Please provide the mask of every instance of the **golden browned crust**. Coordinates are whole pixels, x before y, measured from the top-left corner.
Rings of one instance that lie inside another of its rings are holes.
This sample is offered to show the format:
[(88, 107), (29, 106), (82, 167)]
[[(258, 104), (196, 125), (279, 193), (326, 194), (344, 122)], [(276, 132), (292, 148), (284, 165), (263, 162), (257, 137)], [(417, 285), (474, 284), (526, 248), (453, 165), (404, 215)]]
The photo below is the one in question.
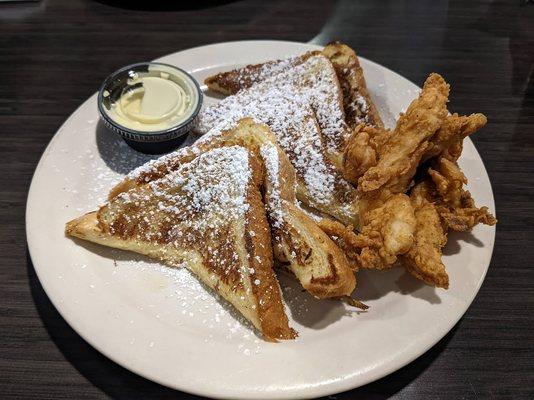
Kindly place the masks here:
[(348, 125), (352, 130), (361, 123), (366, 123), (378, 127), (383, 127), (383, 123), (374, 103), (371, 98), (367, 88), (363, 72), (356, 54), (349, 46), (340, 42), (331, 42), (321, 52), (317, 51), (308, 52), (300, 56), (287, 60), (277, 60), (259, 64), (251, 65), (225, 72), (206, 78), (204, 82), (211, 90), (227, 95), (231, 95), (237, 92), (274, 75), (288, 70), (305, 61), (313, 55), (322, 54), (329, 59), (333, 66), (339, 82), (342, 96), (340, 96)]
[(250, 256), (249, 263), (254, 272), (251, 278), (251, 287), (256, 303), (261, 329), (266, 338), (271, 340), (294, 339), (297, 335), (296, 331), (289, 327), (289, 324), (280, 293), (280, 287), (275, 275), (272, 270), (273, 260), (270, 231), (260, 193), (257, 189), (263, 184), (263, 171), (259, 160), (254, 155), (254, 186), (250, 186), (247, 195), (247, 202), (250, 207), (246, 213), (244, 235), (247, 252)]
[(448, 113), (446, 106), (449, 93), (449, 86), (439, 74), (431, 74), (426, 80), (419, 98), (412, 102), (405, 113), (401, 115), (393, 132), (380, 150), (376, 165), (369, 168), (358, 181), (358, 190), (363, 193), (379, 190), (384, 187), (394, 193), (401, 193), (407, 190), (418, 166), (429, 145), (428, 141), (440, 127), (446, 118)]
[(456, 113), (446, 117), (434, 136), (430, 140), (422, 160), (425, 161), (434, 157), (441, 156), (455, 162), (460, 156), (462, 149), (462, 143), (464, 138), (472, 134), (482, 128), (487, 122), (487, 118), (482, 114), (478, 113), (467, 116), (461, 116)]
[(290, 269), (299, 279), (305, 289), (316, 298), (329, 298), (349, 295), (355, 290), (356, 280), (353, 270), (345, 254), (339, 246), (304, 213), (294, 205), (287, 203), (287, 220), (289, 229), (279, 231), (275, 229), (272, 235), (280, 235), (281, 243), (285, 255), (290, 261)]
[(148, 183), (161, 178), (168, 174), (168, 173), (177, 169), (182, 165), (189, 162), (201, 154), (212, 149), (225, 146), (242, 145), (246, 147), (258, 145), (254, 139), (250, 139), (250, 131), (261, 131), (262, 135), (274, 138), (267, 127), (261, 124), (258, 124), (250, 118), (243, 118), (235, 127), (223, 131), (218, 135), (207, 141), (182, 148), (169, 155), (156, 160), (150, 163), (150, 168), (143, 167), (132, 175), (127, 176), (112, 189), (108, 197), (110, 200), (118, 195), (131, 189), (134, 187)]
[[(332, 152), (328, 153), (323, 147), (321, 151), (324, 155), (326, 160), (324, 167), (328, 172), (329, 176), (333, 179), (333, 192), (331, 198), (326, 202), (319, 202), (311, 194), (303, 178), (297, 179), (297, 185), (296, 194), (298, 199), (309, 207), (316, 209), (335, 218), (345, 224), (358, 225), (359, 221), (357, 207), (357, 192), (355, 188), (343, 179), (339, 166), (342, 161), (342, 153), (337, 155)], [(314, 117), (312, 122), (320, 132), (320, 129)], [(295, 132), (294, 135), (299, 135), (299, 132)]]
[(357, 185), (359, 180), (365, 173), (368, 170), (376, 165), (382, 148), (389, 138), (391, 131), (365, 124), (361, 124), (356, 127), (349, 139), (343, 155), (343, 175), (345, 179), (355, 185)]
[(414, 245), (414, 234), (416, 227), (416, 222), (413, 209), (408, 196), (401, 193), (386, 196), (384, 199), (375, 199), (371, 202), (363, 202), (362, 206), (366, 203), (366, 207), (362, 207), (362, 221), (361, 234), (373, 241), (372, 245), (362, 249), (359, 259), (361, 267), (366, 268), (382, 269), (391, 267), (397, 260), (398, 256), (407, 252)]
[(383, 269), (392, 266), (398, 256), (404, 254), (413, 246), (416, 221), (413, 208), (408, 197), (404, 194), (409, 188), (416, 170), (429, 146), (429, 141), (442, 125), (448, 114), (446, 107), (449, 91), (449, 87), (442, 77), (436, 74), (431, 74), (426, 81), (420, 96), (410, 104), (406, 113), (400, 117), (394, 130), (390, 132), (382, 128), (359, 126), (350, 139), (344, 155), (344, 175), (351, 181), (358, 184), (357, 189), (360, 194), (359, 200), (360, 232), (376, 244), (360, 250), (359, 262), (362, 267)]
[(447, 158), (452, 153), (445, 147), (442, 154), (431, 163), (432, 167), (428, 169), (427, 174), (411, 191), (410, 197), (415, 210), (415, 215), (417, 223), (414, 246), (401, 259), (403, 264), (411, 274), (430, 285), (447, 289), (450, 281), (441, 258), (442, 250), (446, 243), (448, 230), (467, 231), (479, 223), (493, 225), (497, 222), (486, 207), (477, 208), (469, 192), (462, 187), (467, 183), (466, 177), (455, 162)]
[(436, 206), (445, 226), (449, 229), (457, 231), (468, 231), (478, 224), (483, 223), (487, 225), (495, 225), (497, 221), (494, 216), (490, 213), (487, 207), (477, 208), (474, 201), (470, 193), (462, 187), (467, 184), (467, 180), (457, 163), (450, 160), (444, 157), (439, 157), (427, 171), (433, 184), (428, 183), (428, 192)]
[(338, 222), (324, 218), (319, 223), (320, 227), (324, 230), (345, 253), (348, 259), (353, 263), (356, 268), (375, 269), (384, 269), (392, 267), (399, 255), (406, 253), (413, 246), (415, 227), (416, 223), (414, 213), (407, 196), (402, 193), (392, 196), (382, 203), (376, 205), (364, 214), (363, 227), (359, 233), (354, 232), (353, 227), (344, 225)]
[[(196, 150), (185, 149), (172, 158), (166, 158), (164, 162), (154, 164), (153, 168), (138, 175), (135, 181), (131, 179), (127, 179), (119, 184), (113, 191), (114, 197), (126, 188), (130, 189), (136, 185), (144, 185), (156, 179), (164, 176), (184, 163), (211, 149), (225, 146), (238, 145), (244, 146), (257, 155), (260, 151), (260, 147), (265, 144), (272, 144), (276, 147), (280, 162), (279, 179), (283, 182), (280, 195), (284, 201), (282, 206), (285, 217), (285, 227), (275, 230), (273, 246), (279, 250), (276, 254), (281, 261), (290, 261), (291, 269), (297, 277), (304, 288), (317, 298), (336, 297), (350, 294), (354, 289), (356, 282), (349, 263), (340, 248), (334, 244), (311, 219), (296, 207), (295, 188), (295, 172), (285, 153), (279, 148), (273, 135), (267, 126), (254, 122), (250, 117), (240, 121), (236, 127), (228, 130), (196, 146)], [(264, 180), (263, 185), (267, 192), (270, 184), (268, 180)], [(297, 255), (306, 254), (306, 257), (290, 257), (293, 253)]]
[(411, 197), (415, 208), (415, 216), (417, 223), (414, 245), (406, 254), (401, 256), (401, 261), (405, 267), (412, 275), (430, 285), (447, 289), (449, 285), (449, 278), (444, 265), (441, 259), (441, 250), (446, 243), (447, 239), (446, 233), (443, 227), (438, 213), (433, 204), (420, 197), (414, 192)]
[(280, 216), (280, 221), (271, 221), (272, 232), (274, 240), (274, 247), (281, 257), (278, 257), (280, 261), (289, 261), (289, 268), (299, 280), (303, 287), (313, 296), (319, 298), (339, 297), (352, 294), (356, 285), (356, 279), (347, 258), (343, 252), (320, 228), (310, 217), (297, 206), (295, 191), (295, 172), (288, 158), (279, 147), (275, 145), (278, 157), (278, 174), (277, 178), (280, 183), (278, 190), (273, 187), (273, 182), (266, 180), (265, 185), (265, 201), (268, 208), (271, 203), (271, 197), (277, 196), (280, 202), (275, 214)]
[(340, 83), (343, 94), (343, 104), (345, 113), (346, 121), (350, 128), (354, 129), (361, 123), (365, 123), (379, 128), (383, 128), (383, 123), (374, 103), (371, 98), (367, 88), (365, 78), (357, 56), (353, 49), (342, 43), (337, 41), (328, 44), (323, 50), (322, 54), (329, 58), (333, 65)]
[[(276, 87), (272, 79), (274, 71), (279, 72), (284, 68), (294, 67), (293, 63), (286, 60), (263, 64), (261, 67), (262, 73), (254, 78), (258, 83), (256, 87), (236, 94), (232, 100), (215, 107), (208, 107), (203, 114), (197, 127), (199, 133), (205, 133), (222, 121), (231, 113), (233, 107), (246, 109), (247, 100), (258, 98), (285, 98), (279, 94), (285, 91), (290, 99), (280, 102), (285, 105), (278, 116), (264, 115), (262, 111), (263, 102), (249, 111), (272, 126), (284, 126), (274, 130), (287, 155), (297, 169), (298, 181), (297, 196), (302, 202), (331, 215), (345, 223), (357, 224), (357, 219), (353, 204), (356, 194), (355, 189), (343, 179), (341, 172), (343, 149), (350, 132), (344, 120), (343, 101), (342, 92), (334, 69), (330, 61), (322, 55), (315, 55), (312, 60), (292, 75), (288, 72), (279, 80), (296, 86), (298, 92), (306, 93), (314, 88), (321, 89), (323, 83), (328, 90), (319, 91), (325, 95), (320, 101), (316, 99), (305, 106), (293, 99), (292, 90), (284, 85), (270, 93), (269, 88)], [(318, 179), (331, 181), (333, 187), (329, 187), (327, 200), (316, 194), (319, 190), (313, 188), (314, 180), (305, 178), (313, 174), (310, 169), (315, 169)], [(266, 100), (265, 107), (270, 109), (275, 106)], [(238, 71), (243, 74), (250, 77), (245, 68)], [(298, 114), (292, 111), (291, 104), (298, 110)], [(266, 82), (266, 78), (271, 78), (271, 82)], [(235, 71), (228, 75), (236, 75)]]
[(420, 163), (459, 141), (485, 123), (485, 119), (478, 114), (465, 118), (455, 115), (448, 117), (447, 103), (449, 94), (449, 86), (439, 74), (431, 74), (427, 79), (418, 98), (412, 102), (405, 113), (401, 115), (394, 130), (390, 132), (384, 129), (366, 125), (360, 125), (354, 131), (347, 144), (343, 158), (343, 176), (358, 187), (358, 191), (365, 196), (369, 195), (374, 196), (386, 190), (392, 193), (402, 193), (408, 190), (412, 179)]

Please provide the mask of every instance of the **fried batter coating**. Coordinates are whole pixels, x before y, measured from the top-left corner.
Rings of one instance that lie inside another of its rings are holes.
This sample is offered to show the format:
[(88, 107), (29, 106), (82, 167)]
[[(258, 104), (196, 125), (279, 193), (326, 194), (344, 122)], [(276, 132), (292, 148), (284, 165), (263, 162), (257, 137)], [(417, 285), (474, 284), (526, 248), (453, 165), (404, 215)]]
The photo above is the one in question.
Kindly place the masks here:
[[(343, 163), (344, 177), (357, 186), (360, 197), (358, 206), (361, 224), (358, 235), (343, 226), (321, 226), (339, 239), (339, 244), (359, 267), (381, 269), (388, 268), (399, 258), (411, 274), (430, 285), (447, 289), (449, 283), (448, 276), (441, 259), (442, 249), (446, 243), (448, 230), (468, 230), (480, 222), (491, 225), (497, 223), (486, 207), (477, 208), (469, 192), (463, 188), (468, 181), (456, 162), (461, 154), (463, 146), (463, 139), (483, 127), (488, 120), (481, 113), (464, 116), (449, 113), (446, 107), (450, 87), (439, 74), (430, 74), (419, 97), (411, 103), (405, 114), (401, 115), (395, 129), (391, 131), (367, 125), (360, 125), (354, 131), (345, 149)], [(417, 169), (423, 164), (426, 171), (417, 179), (423, 179), (411, 190), (409, 198), (405, 193), (409, 192)]]
[(403, 194), (389, 195), (386, 200), (376, 199), (370, 204), (363, 203), (360, 205), (369, 207), (369, 211), (364, 213), (363, 225), (359, 233), (355, 233), (352, 226), (346, 226), (336, 221), (324, 219), (319, 222), (319, 226), (343, 249), (348, 259), (354, 263), (356, 268), (377, 269), (384, 269), (389, 268), (396, 262), (399, 255), (405, 253), (412, 247), (414, 234), (416, 226), (416, 220), (409, 197)]
[(423, 156), (430, 146), (428, 141), (442, 125), (448, 114), (446, 106), (449, 93), (449, 86), (440, 75), (433, 73), (428, 77), (418, 98), (411, 103), (405, 114), (401, 115), (393, 132), (378, 152), (378, 159), (376, 165), (368, 169), (358, 180), (358, 191), (365, 193), (387, 187), (394, 193), (402, 193), (407, 189)]
[(352, 262), (352, 267), (356, 270), (363, 266), (360, 264), (360, 252), (366, 248), (378, 248), (381, 242), (375, 238), (368, 237), (361, 234), (356, 234), (352, 226), (346, 226), (339, 222), (326, 218), (324, 218), (318, 222), (319, 227), (343, 250), (346, 255), (348, 260)]
[(400, 255), (405, 253), (413, 246), (416, 223), (413, 207), (408, 196), (404, 194), (409, 188), (417, 168), (429, 145), (428, 140), (440, 127), (448, 114), (446, 107), (449, 90), (449, 86), (439, 74), (431, 74), (426, 81), (419, 97), (410, 104), (406, 113), (400, 117), (396, 127), (392, 132), (375, 127), (359, 126), (354, 133), (345, 151), (344, 157), (345, 177), (353, 182), (358, 181), (357, 189), (361, 196), (359, 205), (361, 222), (360, 234), (370, 239), (374, 244), (360, 249), (358, 264), (363, 268), (385, 269), (392, 266)]
[(441, 259), (442, 253), (442, 249), (445, 245), (447, 240), (446, 231), (443, 226), (440, 216), (435, 206), (427, 200), (427, 194), (424, 182), (413, 189), (410, 198), (415, 209), (415, 217), (417, 221), (417, 227), (414, 242), (414, 246), (405, 254), (400, 257), (402, 262), (405, 267), (412, 275), (430, 285), (447, 289), (449, 285), (449, 279), (443, 263)]
[(371, 206), (369, 211), (364, 214), (361, 234), (373, 240), (375, 245), (363, 248), (360, 254), (359, 261), (362, 268), (371, 268), (382, 269), (391, 267), (397, 261), (397, 256), (406, 252), (413, 246), (414, 234), (416, 226), (416, 222), (412, 205), (408, 196), (404, 194), (396, 194), (388, 196), (386, 200), (378, 200), (375, 204)]
[(466, 116), (460, 116), (455, 113), (445, 118), (443, 123), (434, 136), (430, 139), (428, 147), (423, 157), (422, 162), (440, 155), (452, 161), (456, 161), (460, 156), (462, 149), (462, 142), (464, 138), (479, 130), (487, 123), (487, 119), (484, 115), (479, 113)]
[[(448, 114), (446, 107), (449, 90), (449, 86), (439, 74), (431, 74), (426, 81), (419, 97), (410, 104), (406, 113), (400, 116), (396, 128), (392, 131), (370, 126), (361, 125), (356, 128), (344, 152), (344, 175), (346, 179), (358, 185), (357, 189), (360, 194), (359, 209), (361, 224), (359, 228), (361, 235), (369, 239), (372, 244), (352, 251), (347, 250), (362, 268), (384, 269), (392, 266), (400, 255), (405, 253), (413, 246), (416, 221), (413, 207), (408, 196), (404, 194), (409, 188), (417, 168), (429, 146), (429, 141), (443, 123)], [(347, 239), (344, 247), (353, 242)]]
[(443, 288), (448, 288), (448, 276), (441, 260), (442, 250), (446, 243), (448, 230), (467, 231), (479, 223), (494, 225), (497, 221), (489, 212), (487, 207), (477, 208), (469, 192), (462, 187), (467, 183), (467, 179), (456, 163), (444, 157), (440, 156), (433, 164), (433, 168), (428, 168), (428, 176), (411, 190), (410, 198), (415, 209), (415, 215), (417, 222), (414, 245), (405, 255), (401, 256), (402, 263), (411, 274), (430, 285)]
[(351, 136), (344, 151), (343, 164), (343, 175), (346, 180), (356, 185), (358, 184), (358, 179), (370, 168), (376, 165), (379, 155), (379, 151), (386, 142), (391, 134), (391, 131), (364, 124), (360, 124), (354, 131)]
[(358, 268), (375, 269), (384, 269), (389, 268), (396, 262), (398, 255), (407, 252), (413, 244), (413, 237), (416, 226), (416, 222), (409, 196), (402, 194), (389, 195), (386, 199), (375, 199), (370, 203), (362, 202), (361, 207), (368, 206), (368, 211), (364, 212), (360, 232), (356, 235), (351, 226), (347, 227), (337, 222), (323, 220), (318, 225), (344, 250), (348, 258), (354, 262)]
[(467, 179), (457, 164), (443, 157), (439, 157), (434, 164), (434, 168), (429, 168), (428, 173), (435, 187), (434, 199), (438, 211), (443, 221), (447, 228), (457, 231), (467, 231), (471, 229), (479, 223), (483, 223), (487, 225), (496, 225), (496, 218), (490, 213), (487, 207), (477, 208), (474, 201), (469, 191), (463, 189), (463, 185), (467, 183)]

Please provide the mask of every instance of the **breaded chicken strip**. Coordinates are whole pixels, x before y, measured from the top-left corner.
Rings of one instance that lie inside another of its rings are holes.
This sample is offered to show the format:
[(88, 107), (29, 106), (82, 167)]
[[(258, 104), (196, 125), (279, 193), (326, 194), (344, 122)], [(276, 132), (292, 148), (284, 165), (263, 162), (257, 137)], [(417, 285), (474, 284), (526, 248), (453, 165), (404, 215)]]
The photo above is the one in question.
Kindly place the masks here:
[(390, 268), (396, 261), (399, 254), (405, 254), (412, 246), (416, 220), (409, 197), (404, 194), (395, 194), (384, 200), (375, 199), (369, 207), (369, 211), (364, 213), (363, 224), (359, 233), (355, 233), (351, 226), (347, 227), (340, 223), (335, 221), (324, 219), (319, 222), (319, 226), (332, 238), (337, 245), (343, 249), (348, 259), (354, 262), (357, 268), (376, 269)]
[(361, 235), (373, 241), (373, 245), (362, 248), (358, 260), (360, 267), (365, 268), (383, 269), (391, 267), (397, 260), (398, 256), (405, 253), (413, 246), (414, 234), (416, 227), (416, 221), (413, 207), (408, 196), (401, 193), (385, 196), (385, 199), (375, 199), (368, 201), (368, 210), (362, 214), (362, 226), (360, 232)]
[(357, 186), (359, 178), (363, 176), (366, 171), (377, 164), (381, 151), (391, 134), (391, 131), (373, 126), (364, 124), (360, 124), (356, 128), (349, 139), (344, 152), (343, 163), (343, 175), (345, 179)]
[(442, 254), (442, 249), (445, 245), (447, 240), (446, 231), (443, 225), (439, 214), (434, 204), (429, 201), (429, 182), (423, 182), (413, 188), (410, 198), (415, 211), (415, 217), (417, 221), (417, 226), (414, 243), (408, 252), (400, 257), (402, 262), (405, 267), (412, 275), (430, 285), (447, 289), (449, 285), (449, 278), (441, 258)]
[[(393, 132), (385, 129), (363, 124), (358, 126), (353, 132), (344, 152), (343, 166), (344, 177), (354, 184), (363, 183), (362, 189), (370, 185), (366, 180), (373, 174), (378, 174), (379, 160), (381, 160), (383, 168), (391, 168), (392, 158), (398, 166), (392, 169), (403, 170), (408, 179), (403, 179), (404, 183), (410, 180), (415, 166), (438, 155), (456, 161), (461, 153), (463, 139), (482, 128), (487, 123), (487, 118), (482, 114), (472, 114), (468, 116), (461, 116), (455, 113), (442, 119), (443, 111), (443, 97), (440, 98), (440, 108), (429, 111), (432, 107), (428, 107), (428, 103), (435, 94), (435, 86), (443, 94), (447, 92), (445, 83), (439, 75), (433, 73), (428, 79), (418, 100), (412, 102), (406, 114), (400, 118), (396, 128)], [(424, 114), (429, 121), (426, 125), (432, 127), (430, 131), (424, 131), (424, 122), (416, 125), (416, 129), (412, 129), (415, 123), (414, 117), (420, 116)], [(437, 114), (440, 121), (439, 129), (430, 132), (436, 125), (430, 121), (436, 121)], [(422, 153), (422, 157), (419, 161), (415, 156)], [(417, 134), (420, 141), (413, 141)], [(408, 148), (410, 140), (412, 148)], [(425, 148), (423, 152), (417, 149)], [(367, 177), (362, 178), (367, 171)], [(399, 189), (405, 189), (400, 185)]]
[(442, 156), (441, 156), (433, 162), (433, 167), (428, 169), (428, 176), (411, 190), (410, 198), (415, 209), (415, 216), (417, 223), (414, 245), (405, 255), (401, 256), (402, 263), (412, 275), (433, 286), (448, 288), (448, 275), (441, 260), (442, 250), (446, 243), (448, 230), (467, 231), (479, 223), (494, 225), (497, 221), (489, 212), (487, 207), (477, 208), (469, 192), (462, 187), (468, 181), (457, 164)]
[(449, 93), (449, 86), (440, 75), (433, 73), (428, 77), (418, 98), (411, 103), (405, 114), (401, 115), (393, 132), (379, 150), (376, 165), (368, 169), (358, 180), (358, 191), (364, 194), (384, 188), (388, 188), (392, 193), (402, 193), (407, 189), (423, 156), (430, 146), (428, 141), (442, 125), (448, 114), (446, 106)]
[(372, 241), (373, 245), (360, 249), (357, 261), (361, 267), (382, 269), (392, 266), (400, 255), (405, 253), (413, 246), (416, 221), (413, 207), (408, 196), (404, 194), (409, 188), (417, 168), (428, 146), (428, 141), (442, 125), (448, 114), (446, 107), (449, 86), (439, 74), (431, 74), (426, 81), (419, 97), (410, 104), (406, 113), (401, 115), (394, 130), (390, 132), (384, 129), (368, 126), (359, 126), (355, 131), (344, 153), (344, 176), (350, 181), (358, 184), (357, 189), (359, 193), (360, 234)]
[[(396, 127), (391, 131), (367, 125), (359, 125), (353, 133), (345, 150), (343, 164), (345, 178), (358, 186), (360, 218), (362, 222), (357, 240), (367, 239), (368, 244), (358, 249), (346, 250), (360, 267), (381, 269), (391, 266), (399, 256), (412, 274), (429, 284), (446, 288), (448, 284), (448, 277), (441, 259), (441, 249), (445, 245), (447, 229), (468, 230), (478, 223), (494, 224), (495, 220), (484, 207), (476, 208), (469, 192), (463, 189), (466, 179), (456, 163), (461, 153), (463, 139), (486, 124), (486, 117), (480, 113), (468, 116), (450, 115), (446, 107), (450, 86), (437, 74), (430, 74), (419, 97), (410, 104), (406, 113), (400, 117)], [(425, 174), (424, 181), (413, 189), (409, 198), (403, 194), (409, 190), (418, 167), (427, 160), (432, 166)], [(344, 241), (345, 247), (361, 244), (353, 237)]]

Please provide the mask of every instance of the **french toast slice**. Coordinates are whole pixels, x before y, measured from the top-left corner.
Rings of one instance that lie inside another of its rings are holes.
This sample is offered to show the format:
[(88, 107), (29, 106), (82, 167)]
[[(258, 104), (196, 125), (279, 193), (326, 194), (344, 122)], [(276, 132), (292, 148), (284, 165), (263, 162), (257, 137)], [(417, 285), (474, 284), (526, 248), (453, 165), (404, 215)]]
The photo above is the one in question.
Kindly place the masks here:
[(114, 198), (121, 193), (161, 178), (203, 153), (215, 148), (238, 145), (245, 147), (258, 156), (265, 169), (263, 185), (267, 214), (271, 227), (276, 259), (289, 264), (289, 268), (308, 292), (318, 298), (347, 296), (355, 289), (356, 281), (353, 270), (344, 253), (297, 204), (295, 189), (295, 171), (285, 154), (278, 145), (273, 134), (266, 125), (257, 123), (249, 117), (237, 122), (233, 128), (220, 131), (213, 131), (202, 137), (191, 146), (183, 148), (139, 168), (130, 174), (112, 190), (110, 198)]
[(275, 143), (266, 143), (261, 145), (260, 152), (266, 171), (266, 179), (264, 199), (267, 209), (273, 237), (273, 246), (276, 258), (281, 261), (288, 261), (290, 269), (308, 292), (318, 298), (325, 298), (349, 296), (354, 290), (356, 283), (355, 275), (344, 253), (307, 213), (298, 206), (294, 189), (295, 185), (295, 175), (294, 170), (285, 155)]
[(280, 146), (284, 151), (295, 168), (297, 176), (297, 196), (300, 201), (313, 208), (328, 214), (348, 225), (358, 226), (357, 196), (354, 188), (340, 174), (343, 155), (342, 149), (349, 130), (344, 121), (341, 91), (332, 65), (328, 59), (319, 54), (310, 56), (307, 60), (291, 69), (269, 78), (222, 100), (218, 103), (203, 110), (199, 115), (195, 131), (200, 134), (204, 134), (248, 116), (267, 124), (275, 135)]
[(246, 66), (242, 68), (217, 74), (205, 79), (205, 84), (212, 90), (227, 95), (234, 94), (259, 82), (286, 71), (304, 62), (313, 55), (322, 54), (330, 60), (334, 68), (343, 93), (343, 105), (347, 124), (352, 130), (361, 123), (382, 128), (383, 124), (377, 109), (368, 92), (364, 75), (355, 51), (346, 44), (337, 41), (327, 44), (322, 51), (313, 51), (281, 60), (270, 61), (260, 64)]
[(255, 154), (240, 146), (230, 146), (207, 151), (159, 179), (137, 186), (115, 196), (97, 211), (87, 214), (67, 223), (65, 234), (111, 247), (137, 252), (162, 261), (173, 266), (185, 266), (205, 284), (214, 290), (229, 302), (269, 340), (292, 339), (297, 335), (289, 326), (282, 299), (279, 285), (274, 272), (270, 232), (259, 188), (263, 181), (263, 167)]
[[(269, 105), (269, 98), (274, 96), (289, 99), (305, 108), (311, 108), (316, 117), (326, 152), (335, 165), (341, 165), (338, 161), (342, 154), (346, 142), (350, 136), (351, 132), (345, 121), (342, 90), (332, 63), (323, 54), (307, 53), (299, 58), (299, 63), (295, 64), (290, 60), (283, 60), (262, 66), (256, 83), (237, 92), (233, 97), (238, 99), (247, 98), (255, 98), (262, 103), (264, 107)], [(216, 105), (208, 108), (209, 113), (204, 112), (200, 114), (199, 130), (205, 132), (206, 124), (209, 124), (218, 105), (225, 102), (226, 98)], [(278, 72), (277, 63), (281, 63), (288, 66)], [(286, 110), (279, 110), (282, 118)], [(212, 127), (208, 125), (208, 130)]]

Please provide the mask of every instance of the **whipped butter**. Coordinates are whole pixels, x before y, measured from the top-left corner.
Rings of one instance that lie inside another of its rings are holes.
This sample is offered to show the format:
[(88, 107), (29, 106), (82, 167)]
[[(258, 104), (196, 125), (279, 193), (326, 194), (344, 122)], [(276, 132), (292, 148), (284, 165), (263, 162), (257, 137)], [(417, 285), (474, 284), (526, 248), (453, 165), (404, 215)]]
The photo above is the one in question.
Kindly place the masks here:
[(181, 74), (179, 70), (160, 64), (153, 64), (148, 67), (148, 71), (130, 71), (126, 80), (121, 88), (115, 88), (115, 94), (106, 89), (103, 95), (107, 102), (106, 113), (114, 122), (128, 129), (147, 133), (164, 131), (179, 125), (190, 118), (196, 110), (199, 101), (199, 97), (195, 86), (187, 75)]

